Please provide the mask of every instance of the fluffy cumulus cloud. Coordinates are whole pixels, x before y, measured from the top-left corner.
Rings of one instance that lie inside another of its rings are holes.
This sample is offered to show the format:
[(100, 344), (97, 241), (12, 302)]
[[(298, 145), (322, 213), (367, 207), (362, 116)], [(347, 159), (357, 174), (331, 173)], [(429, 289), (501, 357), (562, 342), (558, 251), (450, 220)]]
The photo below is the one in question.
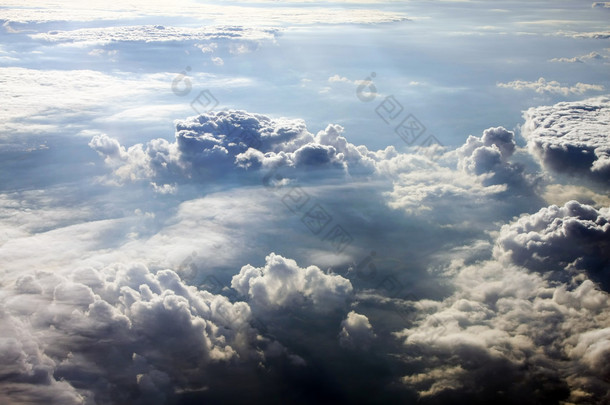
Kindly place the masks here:
[(417, 371), (403, 377), (402, 382), (418, 391), (421, 403), (449, 403), (466, 400), (470, 403), (523, 403), (530, 404), (563, 402), (577, 404), (604, 403), (610, 401), (607, 362), (610, 351), (608, 335), (610, 297), (590, 280), (575, 280), (568, 284), (553, 285), (539, 275), (521, 267), (496, 261), (487, 261), (461, 267), (453, 281), (457, 291), (443, 301), (424, 300), (413, 302), (417, 316), (412, 325), (395, 335), (404, 342), (406, 352), (405, 361)]
[(144, 144), (138, 144), (125, 148), (117, 140), (102, 134), (94, 137), (89, 145), (101, 155), (119, 182), (142, 180), (152, 181), (159, 186), (168, 182), (201, 181), (218, 177), (234, 170), (244, 173), (248, 170), (269, 170), (281, 167), (287, 170), (326, 168), (336, 169), (339, 175), (349, 172), (374, 172), (376, 155), (363, 146), (351, 145), (342, 134), (343, 128), (337, 125), (330, 125), (324, 130), (315, 135), (308, 132), (304, 123), (299, 120), (275, 119), (262, 115), (239, 111), (218, 111), (204, 114), (176, 122), (175, 142), (170, 142), (164, 139), (155, 139)]
[(557, 172), (581, 176), (607, 184), (610, 179), (610, 100), (606, 97), (599, 97), (577, 102), (561, 102), (552, 106), (546, 106), (531, 108), (525, 112), (525, 122), (522, 129), (530, 150), (541, 162), (545, 167)]
[(585, 270), (590, 278), (600, 282), (607, 292), (610, 288), (610, 212), (608, 208), (597, 209), (571, 200), (562, 207), (554, 206), (544, 208), (536, 213), (519, 218), (516, 222), (502, 227), (495, 253), (497, 257), (542, 273), (558, 272), (564, 281), (572, 275), (568, 270)]
[[(503, 210), (502, 205), (509, 199), (513, 205), (518, 201), (518, 210), (533, 206), (539, 203), (536, 193), (540, 180), (538, 175), (526, 171), (524, 165), (511, 161), (516, 149), (515, 134), (502, 127), (493, 127), (485, 130), (481, 136), (469, 136), (465, 143), (454, 151), (446, 152), (432, 160), (424, 154), (386, 154), (377, 166), (384, 173), (393, 173), (393, 190), (388, 194), (390, 207), (406, 210), (410, 213), (423, 213), (427, 211), (433, 213), (436, 222), (454, 221), (456, 211), (460, 211), (459, 216), (469, 223), (472, 214), (471, 205), (472, 200), (495, 202), (493, 217)], [(488, 207), (483, 203), (477, 210), (476, 222), (480, 222), (480, 216)], [(518, 214), (522, 211), (514, 211), (511, 216)]]
[(295, 261), (272, 253), (266, 257), (264, 267), (259, 268), (248, 265), (244, 266), (239, 273), (232, 278), (231, 286), (242, 295), (248, 298), (252, 304), (266, 308), (276, 309), (284, 307), (300, 306), (308, 304), (319, 310), (327, 309), (345, 304), (352, 292), (352, 286), (350, 281), (338, 275), (326, 274), (316, 266), (310, 266), (306, 268), (299, 267)]
[(153, 273), (143, 264), (117, 265), (100, 268), (79, 268), (64, 276), (42, 271), (19, 277), (3, 301), (0, 318), (3, 364), (11, 364), (10, 368), (2, 367), (2, 397), (5, 403), (97, 404), (112, 403), (166, 403), (176, 391), (202, 389), (207, 383), (206, 366), (217, 362), (244, 361), (257, 355), (248, 345), (256, 335), (249, 325), (250, 307), (244, 302), (231, 303), (227, 298), (185, 285), (176, 273), (170, 270), (163, 270)]
[(371, 342), (376, 336), (368, 319), (365, 315), (359, 314), (354, 311), (350, 311), (345, 319), (341, 322), (341, 329), (339, 336), (340, 344), (345, 347), (350, 348), (365, 348), (369, 346)]
[(470, 174), (477, 175), (490, 174), (489, 179), (485, 180), (485, 185), (513, 183), (516, 180), (512, 178), (520, 175), (519, 168), (515, 165), (509, 163), (508, 161), (515, 151), (516, 145), (513, 132), (501, 127), (486, 129), (481, 137), (469, 136), (465, 144), (456, 150), (459, 157), (458, 168)]

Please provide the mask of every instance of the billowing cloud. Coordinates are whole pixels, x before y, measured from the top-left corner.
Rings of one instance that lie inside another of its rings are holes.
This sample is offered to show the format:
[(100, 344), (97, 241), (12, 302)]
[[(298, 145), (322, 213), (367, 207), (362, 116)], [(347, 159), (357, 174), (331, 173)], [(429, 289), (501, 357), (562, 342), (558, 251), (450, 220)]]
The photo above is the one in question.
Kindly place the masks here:
[(102, 268), (79, 268), (64, 276), (43, 271), (19, 277), (10, 291), (10, 299), (4, 301), (0, 321), (2, 325), (2, 353), (13, 366), (9, 369), (3, 367), (2, 396), (9, 403), (42, 402), (59, 403), (164, 403), (178, 390), (200, 389), (206, 385), (206, 368), (209, 364), (258, 356), (248, 342), (254, 342), (255, 332), (249, 325), (250, 309), (246, 302), (231, 303), (226, 297), (185, 285), (178, 275), (169, 269), (153, 273), (143, 264), (123, 265), (117, 264)]
[(354, 311), (350, 311), (347, 316), (347, 318), (342, 321), (339, 336), (340, 344), (345, 347), (352, 348), (365, 348), (369, 346), (371, 342), (376, 336), (368, 319), (365, 315), (359, 314)]
[(242, 267), (240, 273), (234, 276), (230, 285), (241, 294), (249, 299), (253, 304), (268, 308), (276, 308), (296, 306), (300, 306), (308, 302), (319, 310), (329, 309), (334, 306), (343, 305), (352, 292), (352, 285), (348, 280), (338, 275), (327, 275), (314, 265), (306, 268), (300, 268), (294, 260), (284, 258), (271, 252), (266, 258), (265, 267), (257, 268), (250, 265)]
[(605, 290), (610, 289), (610, 212), (608, 208), (597, 209), (571, 200), (562, 207), (554, 206), (543, 208), (539, 212), (521, 217), (514, 223), (503, 227), (498, 238), (495, 253), (496, 257), (507, 260), (535, 271), (543, 273), (557, 272), (564, 281), (570, 279), (572, 275), (567, 270), (585, 270), (590, 278), (601, 283)]
[(586, 177), (607, 184), (610, 179), (610, 133), (608, 129), (610, 125), (610, 100), (606, 97), (599, 97), (577, 102), (563, 102), (550, 106), (531, 108), (525, 112), (525, 122), (522, 129), (523, 135), (527, 139), (529, 149), (541, 162), (545, 167), (557, 172)]
[(530, 404), (563, 401), (577, 404), (602, 403), (609, 400), (608, 370), (605, 365), (609, 355), (608, 334), (610, 297), (589, 280), (582, 280), (554, 286), (537, 274), (515, 265), (493, 261), (487, 261), (461, 267), (453, 281), (457, 291), (443, 301), (420, 300), (412, 303), (417, 317), (411, 326), (396, 334), (404, 343), (407, 363), (419, 371), (405, 376), (402, 381), (408, 386), (417, 390), (423, 403), (447, 403), (466, 398), (476, 403), (488, 403), (500, 400), (510, 403), (517, 401)]
[[(469, 209), (472, 199), (494, 201), (495, 206), (493, 216), (497, 216), (504, 201), (511, 198), (513, 203), (524, 204), (522, 209), (528, 206), (536, 206), (539, 202), (536, 191), (539, 180), (536, 175), (527, 173), (523, 165), (511, 161), (516, 149), (514, 133), (502, 127), (492, 127), (484, 131), (481, 137), (471, 135), (462, 146), (453, 151), (446, 152), (439, 158), (432, 161), (425, 155), (391, 155), (377, 163), (383, 172), (394, 172), (394, 189), (388, 194), (390, 207), (404, 209), (408, 212), (421, 214), (427, 211), (437, 220), (444, 224), (446, 214), (454, 219), (458, 210), (466, 224), (470, 223), (470, 215), (475, 214)], [(478, 223), (486, 208), (479, 207), (475, 216)], [(507, 215), (517, 215), (520, 211)]]
[(300, 120), (274, 119), (263, 115), (234, 110), (228, 111), (211, 112), (176, 122), (176, 140), (170, 143), (164, 139), (158, 139), (126, 148), (106, 135), (96, 135), (88, 145), (100, 154), (120, 182), (148, 179), (160, 186), (166, 182), (200, 181), (217, 177), (233, 170), (238, 170), (243, 173), (247, 170), (270, 169), (281, 167), (288, 171), (297, 169), (328, 168), (338, 169), (338, 174), (349, 172), (374, 172), (376, 155), (363, 146), (356, 146), (347, 142), (346, 138), (342, 136), (343, 128), (337, 125), (330, 125), (315, 136), (307, 131), (304, 123)]

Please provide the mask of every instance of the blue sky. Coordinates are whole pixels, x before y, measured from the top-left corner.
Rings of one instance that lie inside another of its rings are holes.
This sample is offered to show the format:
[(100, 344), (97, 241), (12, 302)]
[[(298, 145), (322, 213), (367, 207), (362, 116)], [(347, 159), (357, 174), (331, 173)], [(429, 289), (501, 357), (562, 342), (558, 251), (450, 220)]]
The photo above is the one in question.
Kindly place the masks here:
[(57, 2), (4, 1), (0, 8), (0, 325), (1, 402), (83, 404), (241, 402), (322, 403), (602, 403), (610, 401), (607, 360), (610, 355), (609, 283), (610, 74), (610, 3), (583, 1), (225, 1), (129, 2)]

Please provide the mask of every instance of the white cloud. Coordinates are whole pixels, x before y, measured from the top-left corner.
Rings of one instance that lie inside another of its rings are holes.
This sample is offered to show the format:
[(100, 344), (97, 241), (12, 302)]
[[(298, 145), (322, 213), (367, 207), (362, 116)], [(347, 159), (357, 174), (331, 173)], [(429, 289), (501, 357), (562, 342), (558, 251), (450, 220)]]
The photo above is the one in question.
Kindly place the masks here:
[(273, 309), (284, 307), (299, 306), (308, 301), (312, 304), (314, 309), (321, 311), (329, 310), (334, 307), (343, 305), (352, 293), (352, 286), (349, 280), (337, 275), (327, 275), (314, 265), (306, 268), (300, 268), (294, 260), (284, 258), (271, 252), (266, 258), (264, 267), (258, 268), (248, 265), (241, 268), (240, 273), (232, 277), (231, 286), (241, 294), (245, 296), (255, 305)]
[(555, 171), (590, 178), (604, 183), (608, 182), (610, 171), (610, 134), (607, 129), (610, 122), (610, 100), (606, 97), (599, 97), (576, 102), (563, 102), (550, 106), (543, 106), (529, 109), (524, 113), (525, 121), (522, 130), (523, 135), (528, 142), (528, 148), (541, 162), (545, 167)]
[(328, 78), (328, 82), (331, 83), (336, 83), (340, 82), (352, 84), (353, 82), (349, 79), (345, 77), (335, 74), (335, 75)]
[(520, 91), (525, 90), (532, 90), (539, 94), (543, 94), (547, 93), (552, 94), (560, 94), (566, 96), (573, 94), (583, 94), (590, 91), (604, 91), (604, 86), (595, 84), (577, 83), (571, 86), (569, 85), (565, 86), (556, 81), (548, 81), (542, 77), (535, 81), (531, 81), (517, 80), (506, 83), (497, 83), (497, 86), (503, 88), (509, 88)]
[(610, 38), (610, 31), (595, 31), (589, 32), (561, 31), (556, 34), (574, 38), (587, 39), (606, 39)]
[(229, 39), (233, 40), (240, 39), (253, 41), (272, 40), (278, 31), (277, 29), (261, 29), (246, 27), (214, 26), (206, 26), (198, 28), (177, 27), (156, 25), (147, 25), (143, 26), (122, 26), (98, 28), (84, 28), (68, 31), (52, 31), (44, 33), (31, 34), (30, 37), (36, 40), (42, 40), (50, 42), (82, 42), (94, 44), (107, 44), (119, 41), (135, 41), (152, 42), (175, 41), (213, 40)]
[[(500, 215), (517, 215), (524, 207), (538, 204), (536, 193), (538, 178), (527, 173), (522, 165), (510, 161), (516, 147), (513, 132), (501, 127), (486, 129), (481, 137), (469, 136), (465, 144), (455, 150), (443, 154), (433, 161), (423, 154), (415, 155), (399, 154), (380, 159), (378, 166), (381, 172), (393, 174), (393, 190), (388, 194), (390, 207), (404, 210), (410, 214), (433, 218), (434, 223), (458, 225), (455, 218), (462, 218), (464, 227), (479, 227), (483, 216), (498, 219)], [(509, 205), (515, 207), (515, 201), (525, 205), (510, 213), (504, 210)], [(476, 213), (469, 208), (473, 199), (483, 203), (478, 206)]]
[(569, 58), (564, 57), (560, 58), (556, 58), (550, 59), (550, 62), (555, 62), (576, 63), (584, 63), (587, 61), (597, 61), (599, 62), (605, 60), (610, 59), (608, 56), (601, 55), (600, 53), (593, 51), (588, 54), (580, 56)]
[[(6, 118), (0, 124), (0, 138), (12, 138), (59, 131), (63, 129), (65, 134), (76, 133), (92, 127), (92, 121), (103, 122), (113, 122), (131, 119), (139, 121), (168, 121), (179, 110), (190, 110), (185, 102), (190, 100), (180, 99), (180, 106), (168, 104), (166, 100), (157, 103), (156, 98), (171, 94), (171, 84), (178, 74), (169, 72), (146, 74), (134, 74), (127, 72), (104, 73), (91, 70), (41, 70), (16, 67), (1, 67), (0, 74), (5, 79), (1, 85), (0, 102), (5, 110)], [(189, 77), (193, 85), (204, 82), (210, 87), (250, 86), (252, 81), (237, 77), (226, 78), (203, 73), (194, 73)], [(190, 92), (194, 98), (196, 91)]]
[[(171, 4), (158, 1), (148, 1), (139, 0), (127, 4), (123, 3), (109, 4), (96, 0), (87, 2), (86, 8), (81, 2), (73, 0), (51, 2), (35, 1), (30, 2), (27, 9), (22, 8), (22, 4), (14, 0), (10, 0), (0, 12), (0, 19), (10, 22), (27, 23), (35, 22), (40, 23), (56, 21), (132, 20), (145, 16), (184, 17), (212, 21), (216, 24), (231, 25), (266, 26), (322, 24), (382, 23), (408, 20), (406, 14), (399, 12), (385, 11), (366, 8), (357, 8), (341, 6), (311, 7), (266, 7), (217, 4), (204, 4), (188, 0), (180, 0)], [(244, 14), (249, 17), (247, 23), (243, 18)]]

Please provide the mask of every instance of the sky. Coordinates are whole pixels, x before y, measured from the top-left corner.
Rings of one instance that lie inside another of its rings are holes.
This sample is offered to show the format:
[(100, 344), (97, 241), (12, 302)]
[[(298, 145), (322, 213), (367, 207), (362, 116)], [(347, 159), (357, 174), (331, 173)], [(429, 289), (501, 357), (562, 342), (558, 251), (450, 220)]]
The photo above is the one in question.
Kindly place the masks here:
[(610, 3), (579, 0), (537, 1), (418, 0), (150, 1), (2, 0), (0, 8), (0, 403), (13, 404), (335, 404), (610, 404)]

